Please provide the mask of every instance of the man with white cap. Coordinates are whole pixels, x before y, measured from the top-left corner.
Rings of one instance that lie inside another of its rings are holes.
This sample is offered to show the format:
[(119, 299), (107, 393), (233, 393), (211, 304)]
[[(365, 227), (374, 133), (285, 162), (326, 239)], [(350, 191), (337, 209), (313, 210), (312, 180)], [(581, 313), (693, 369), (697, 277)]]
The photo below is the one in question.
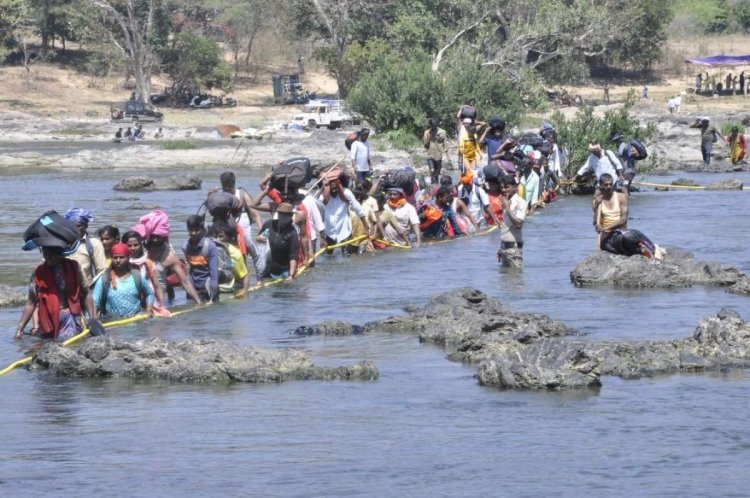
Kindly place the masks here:
[(705, 117), (698, 118), (693, 125), (690, 125), (691, 128), (698, 128), (701, 133), (701, 152), (704, 165), (710, 165), (711, 155), (713, 144), (717, 142), (720, 139), (726, 143), (728, 143), (724, 137), (717, 131), (715, 127), (710, 125), (710, 121), (708, 117), (704, 116)]

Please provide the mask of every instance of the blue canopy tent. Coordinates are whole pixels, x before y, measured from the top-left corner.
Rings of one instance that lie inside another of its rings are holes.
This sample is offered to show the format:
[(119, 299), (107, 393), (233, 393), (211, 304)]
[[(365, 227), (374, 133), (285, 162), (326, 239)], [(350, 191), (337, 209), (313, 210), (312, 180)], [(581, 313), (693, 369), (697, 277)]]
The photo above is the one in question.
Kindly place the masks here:
[(750, 55), (716, 55), (714, 56), (702, 57), (684, 60), (686, 63), (700, 65), (710, 67), (732, 66), (745, 65), (750, 65)]
[[(718, 55), (685, 59), (685, 64), (692, 64), (705, 67), (706, 68), (719, 68), (719, 72), (718, 83), (711, 93), (718, 94), (722, 93), (722, 73), (722, 68), (726, 67), (743, 66), (750, 65), (750, 54), (745, 55)], [(723, 90), (729, 92), (725, 87)], [(696, 92), (700, 90), (697, 88)]]

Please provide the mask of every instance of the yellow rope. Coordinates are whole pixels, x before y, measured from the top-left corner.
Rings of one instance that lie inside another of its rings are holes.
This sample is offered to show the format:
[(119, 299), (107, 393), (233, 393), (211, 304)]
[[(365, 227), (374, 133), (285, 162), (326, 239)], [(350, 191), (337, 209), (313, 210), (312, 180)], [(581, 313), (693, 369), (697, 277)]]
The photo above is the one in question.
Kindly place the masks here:
[[(356, 245), (367, 239), (367, 235), (360, 236), (337, 244), (328, 246), (317, 251), (305, 264), (301, 265), (296, 276), (303, 274), (316, 259), (326, 252), (351, 245)], [(152, 316), (143, 313), (130, 317), (103, 323), (104, 328), (111, 328), (123, 326), (147, 320)], [(231, 298), (239, 298), (251, 292), (260, 290), (268, 286), (283, 283), (287, 278), (281, 277), (262, 284), (257, 284), (246, 291), (241, 291), (234, 294)], [(33, 361), (34, 355), (23, 358), (9, 365), (0, 372), (0, 376), (4, 375), (18, 367)], [(78, 334), (61, 343), (65, 347), (77, 343), (90, 334), (90, 328), (87, 327)], [(172, 312), (169, 318), (173, 318), (201, 308), (206, 305), (198, 305)], [(393, 243), (380, 239), (375, 240), (390, 247), (402, 249), (411, 249), (411, 246)], [(496, 230), (498, 226), (493, 226), (482, 232), (478, 232), (473, 235), (485, 235)], [(446, 242), (460, 238), (458, 238), (427, 242), (427, 244)]]
[[(366, 234), (353, 239), (327, 247), (318, 251), (307, 263), (302, 265), (297, 273), (297, 276), (302, 274), (317, 257), (329, 250), (333, 250), (350, 245), (357, 244), (369, 237)], [(110, 321), (102, 324), (106, 328), (112, 328), (131, 324), (146, 320), (152, 317), (147, 314), (143, 313), (134, 316), (118, 320)], [(257, 284), (246, 291), (241, 291), (233, 295), (232, 298), (239, 298), (251, 292), (259, 290), (267, 286), (281, 283), (287, 280), (283, 277), (261, 284)], [(21, 359), (9, 365), (0, 372), (0, 376), (2, 376), (18, 367), (26, 364), (33, 360), (33, 355)], [(88, 327), (76, 335), (61, 343), (65, 347), (76, 343), (91, 334)], [(200, 309), (204, 306), (192, 306), (188, 308), (173, 312), (169, 318), (173, 318), (198, 309)]]
[(707, 187), (703, 186), (677, 185), (665, 184), (661, 184), (642, 181), (634, 181), (631, 183), (638, 185), (655, 187), (670, 188), (695, 189), (696, 190), (704, 189)]

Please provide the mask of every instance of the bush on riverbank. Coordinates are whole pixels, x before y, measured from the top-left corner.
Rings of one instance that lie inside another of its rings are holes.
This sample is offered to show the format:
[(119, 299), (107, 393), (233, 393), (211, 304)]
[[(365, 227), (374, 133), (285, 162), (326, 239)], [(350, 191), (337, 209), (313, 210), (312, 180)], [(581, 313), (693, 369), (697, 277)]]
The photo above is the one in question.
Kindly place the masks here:
[[(549, 120), (557, 129), (559, 141), (569, 148), (569, 170), (565, 174), (572, 175), (575, 171), (588, 157), (588, 144), (593, 143), (599, 143), (603, 148), (612, 149), (614, 145), (610, 139), (616, 134), (620, 134), (627, 139), (638, 139), (647, 144), (658, 136), (658, 131), (656, 125), (652, 123), (644, 126), (630, 112), (635, 102), (635, 92), (631, 89), (624, 105), (620, 109), (606, 111), (604, 115), (600, 117), (595, 115), (592, 107), (586, 106), (580, 109), (572, 119), (568, 119), (561, 112), (556, 111)], [(651, 153), (649, 159), (652, 163), (656, 158)], [(644, 167), (649, 165), (640, 165)]]
[(163, 150), (190, 150), (198, 148), (198, 144), (193, 140), (185, 139), (179, 140), (164, 140), (161, 144)]

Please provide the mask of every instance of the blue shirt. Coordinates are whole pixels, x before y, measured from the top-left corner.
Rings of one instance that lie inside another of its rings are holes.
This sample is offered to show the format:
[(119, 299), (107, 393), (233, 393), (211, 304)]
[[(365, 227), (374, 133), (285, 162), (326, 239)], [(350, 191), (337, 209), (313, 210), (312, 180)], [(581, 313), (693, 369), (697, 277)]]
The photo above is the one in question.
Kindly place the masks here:
[[(143, 311), (138, 290), (136, 286), (135, 281), (131, 273), (127, 274), (124, 280), (114, 275), (116, 283), (116, 288), (111, 284), (107, 296), (106, 303), (101, 303), (104, 284), (107, 275), (105, 272), (96, 282), (93, 292), (93, 299), (97, 309), (102, 310), (102, 304), (105, 304), (105, 316), (112, 318), (124, 318), (136, 315)], [(142, 289), (145, 296), (146, 305), (152, 305), (154, 301), (154, 292), (149, 282), (142, 278)]]

